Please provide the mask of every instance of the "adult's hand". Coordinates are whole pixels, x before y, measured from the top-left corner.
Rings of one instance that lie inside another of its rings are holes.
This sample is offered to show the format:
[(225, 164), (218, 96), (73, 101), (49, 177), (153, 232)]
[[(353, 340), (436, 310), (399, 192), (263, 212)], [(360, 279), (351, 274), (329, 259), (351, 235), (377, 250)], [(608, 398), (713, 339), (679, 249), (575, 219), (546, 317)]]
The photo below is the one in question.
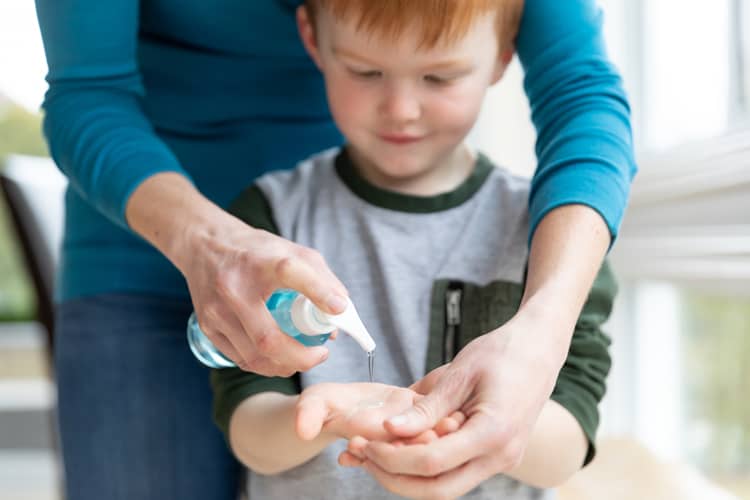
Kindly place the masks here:
[(340, 313), (346, 306), (347, 290), (331, 271), (319, 253), (262, 230), (254, 229), (219, 208), (200, 194), (187, 179), (177, 173), (160, 173), (149, 178), (138, 187), (129, 200), (126, 215), (129, 225), (160, 250), (185, 275), (200, 326), (214, 344), (242, 369), (268, 376), (289, 376), (297, 371), (305, 371), (325, 360), (328, 354), (326, 347), (306, 347), (281, 332), (265, 306), (265, 302), (275, 289), (288, 288), (300, 291), (327, 313)]
[(418, 392), (426, 394), (408, 411), (387, 421), (385, 427), (391, 434), (405, 438), (418, 435), (433, 427), (443, 418), (458, 410), (466, 416), (466, 422), (455, 432), (423, 444), (400, 445), (379, 441), (368, 441), (359, 454), (351, 446), (349, 451), (362, 460), (362, 466), (388, 490), (400, 495), (416, 498), (453, 498), (464, 494), (492, 475), (511, 470), (519, 463), (536, 420), (553, 387), (560, 364), (546, 356), (524, 337), (531, 327), (526, 318), (517, 317), (500, 328), (473, 341), (458, 354), (451, 364), (437, 369), (412, 387)]

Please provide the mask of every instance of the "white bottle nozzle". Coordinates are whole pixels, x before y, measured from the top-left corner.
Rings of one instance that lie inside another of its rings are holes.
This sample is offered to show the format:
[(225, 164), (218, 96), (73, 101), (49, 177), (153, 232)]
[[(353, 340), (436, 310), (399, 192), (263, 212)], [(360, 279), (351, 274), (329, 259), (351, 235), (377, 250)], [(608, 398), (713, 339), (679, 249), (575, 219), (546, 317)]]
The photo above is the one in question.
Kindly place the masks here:
[(329, 333), (334, 329), (335, 325), (329, 322), (307, 297), (300, 294), (293, 301), (290, 312), (294, 326), (304, 335), (317, 335)]
[(375, 350), (376, 344), (368, 332), (361, 320), (352, 301), (347, 296), (347, 306), (342, 313), (335, 315), (325, 313), (318, 311), (323, 319), (349, 335), (358, 343), (365, 352), (369, 353)]

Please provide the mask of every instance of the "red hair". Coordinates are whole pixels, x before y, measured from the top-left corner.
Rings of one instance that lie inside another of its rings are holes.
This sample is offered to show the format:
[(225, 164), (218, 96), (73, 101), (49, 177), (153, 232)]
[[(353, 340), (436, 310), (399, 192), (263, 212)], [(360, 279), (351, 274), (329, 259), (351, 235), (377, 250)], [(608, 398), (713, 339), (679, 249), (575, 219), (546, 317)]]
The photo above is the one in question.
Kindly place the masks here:
[(357, 29), (378, 37), (395, 40), (416, 26), (418, 30), (419, 47), (432, 48), (440, 44), (451, 44), (464, 37), (475, 21), (483, 15), (494, 12), (497, 17), (497, 31), (501, 52), (513, 48), (523, 10), (523, 0), (307, 0), (306, 4), (312, 22), (315, 22), (316, 9), (325, 9), (338, 19), (347, 20), (356, 19)]

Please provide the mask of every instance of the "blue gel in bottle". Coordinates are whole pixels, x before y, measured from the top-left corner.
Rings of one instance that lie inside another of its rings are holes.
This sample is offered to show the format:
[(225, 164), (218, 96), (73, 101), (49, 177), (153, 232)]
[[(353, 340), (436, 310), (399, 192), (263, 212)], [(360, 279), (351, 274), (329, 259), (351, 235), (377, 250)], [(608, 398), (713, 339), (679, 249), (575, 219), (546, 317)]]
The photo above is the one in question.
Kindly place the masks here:
[[(302, 296), (296, 290), (281, 289), (274, 292), (266, 302), (266, 306), (282, 331), (304, 345), (309, 346), (322, 345), (327, 341), (335, 327), (325, 320), (325, 316), (318, 311), (306, 297)], [(194, 311), (188, 320), (187, 329), (188, 342), (192, 352), (199, 361), (210, 368), (221, 368), (236, 367), (235, 363), (218, 350), (200, 328)], [(327, 330), (327, 333), (306, 334), (301, 331), (293, 319), (308, 325), (308, 330), (312, 328), (318, 331)]]

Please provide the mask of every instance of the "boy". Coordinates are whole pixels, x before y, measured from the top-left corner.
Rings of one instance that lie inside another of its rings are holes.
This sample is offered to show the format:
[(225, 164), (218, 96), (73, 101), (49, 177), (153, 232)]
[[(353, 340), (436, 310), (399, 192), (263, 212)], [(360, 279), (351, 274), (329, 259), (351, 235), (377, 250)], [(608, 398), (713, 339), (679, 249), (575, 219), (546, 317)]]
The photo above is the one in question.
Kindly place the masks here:
[[(406, 387), (432, 369), (451, 360), (464, 345), (510, 320), (521, 300), (526, 259), (528, 183), (492, 166), (487, 158), (469, 150), (462, 141), (475, 122), (487, 88), (499, 80), (510, 60), (523, 2), (516, 0), (436, 2), (423, 1), (311, 0), (297, 12), (302, 42), (324, 75), (331, 113), (348, 143), (344, 148), (323, 152), (300, 164), (295, 170), (265, 175), (233, 204), (232, 212), (248, 223), (318, 250), (348, 289), (361, 316), (377, 344), (376, 384), (354, 383), (367, 379), (367, 362), (358, 345), (345, 338), (330, 346), (331, 358), (311, 371), (287, 378), (267, 378), (233, 369), (213, 372), (216, 418), (237, 457), (249, 467), (249, 498), (387, 498), (392, 497), (360, 469), (338, 467), (335, 462), (347, 445), (340, 438), (390, 439), (382, 425), (383, 419), (409, 407), (419, 395)], [(467, 498), (543, 498), (547, 493), (541, 488), (558, 484), (593, 457), (593, 440), (598, 421), (597, 404), (604, 392), (604, 380), (609, 370), (608, 341), (598, 328), (608, 315), (614, 292), (613, 279), (605, 266), (597, 279), (576, 328), (569, 354), (552, 396), (540, 415), (522, 462), (504, 475), (495, 475), (468, 493)], [(435, 439), (458, 428), (465, 418), (459, 412), (415, 441)]]

